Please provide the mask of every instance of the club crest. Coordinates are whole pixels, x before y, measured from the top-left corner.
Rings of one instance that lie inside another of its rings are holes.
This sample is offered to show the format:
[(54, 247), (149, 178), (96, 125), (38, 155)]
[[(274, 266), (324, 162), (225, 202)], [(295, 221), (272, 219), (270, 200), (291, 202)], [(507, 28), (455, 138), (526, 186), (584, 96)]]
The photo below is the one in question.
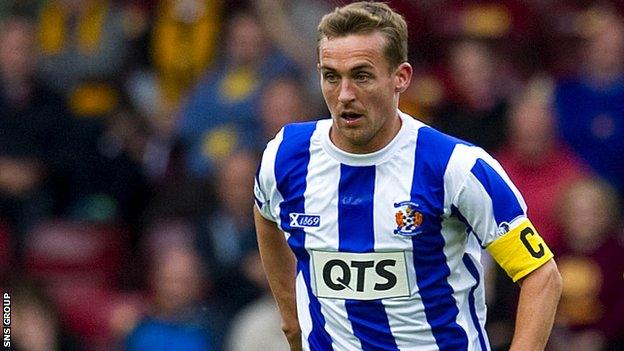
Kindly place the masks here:
[(409, 236), (414, 236), (422, 232), (420, 227), (423, 221), (423, 214), (419, 210), (419, 206), (413, 202), (407, 201), (402, 201), (393, 205), (398, 210), (395, 214), (395, 219), (397, 226), (394, 232), (395, 234)]

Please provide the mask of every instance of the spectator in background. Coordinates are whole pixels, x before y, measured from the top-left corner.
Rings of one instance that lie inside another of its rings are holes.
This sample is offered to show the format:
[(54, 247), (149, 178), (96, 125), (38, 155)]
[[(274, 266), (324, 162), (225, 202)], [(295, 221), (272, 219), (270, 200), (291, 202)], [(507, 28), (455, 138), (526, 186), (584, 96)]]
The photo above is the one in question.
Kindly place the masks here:
[(141, 168), (141, 149), (145, 133), (138, 117), (131, 113), (126, 113), (126, 108), (123, 104), (120, 84), (123, 79), (127, 65), (128, 40), (135, 27), (123, 22), (133, 18), (126, 12), (124, 16), (113, 0), (50, 0), (42, 6), (38, 19), (38, 35), (41, 54), (38, 73), (44, 83), (65, 98), (74, 114), (79, 117), (99, 117), (95, 118), (82, 118), (75, 132), (79, 145), (70, 152), (77, 159), (72, 186), (72, 196), (67, 213), (73, 218), (93, 220), (120, 220), (126, 223), (135, 221), (142, 209), (146, 191), (146, 181)]
[(52, 0), (42, 7), (39, 18), (38, 31), (41, 52), (40, 75), (44, 82), (55, 91), (67, 97), (73, 112), (80, 116), (99, 116), (112, 112), (120, 103), (120, 93), (116, 82), (124, 70), (126, 43), (121, 19), (110, 0)]
[(153, 311), (140, 322), (129, 335), (126, 344), (126, 351), (148, 351), (166, 350), (203, 351), (220, 350), (218, 337), (223, 333), (217, 329), (226, 327), (215, 318), (215, 312), (209, 308), (202, 302), (206, 288), (204, 284), (206, 277), (204, 268), (194, 250), (184, 246), (174, 247), (162, 247), (158, 252), (154, 252), (151, 279), (153, 294)]
[(178, 157), (177, 159), (179, 148), (176, 149), (175, 132), (175, 122), (172, 114), (163, 110), (155, 109), (146, 116), (147, 131), (142, 160), (144, 169), (147, 177), (152, 184), (156, 186), (163, 185), (166, 183), (181, 177), (181, 173)]
[(245, 276), (256, 285), (262, 289), (263, 293), (260, 297), (240, 311), (233, 320), (226, 346), (226, 351), (244, 351), (255, 350), (288, 351), (290, 348), (286, 339), (281, 331), (281, 319), (276, 302), (271, 293), (262, 265), (259, 253), (255, 251), (248, 254), (243, 263)]
[(64, 183), (73, 164), (71, 150), (75, 143), (72, 133), (74, 129), (74, 122), (69, 115), (62, 98), (47, 89), (39, 83), (34, 74), (36, 55), (34, 45), (35, 35), (33, 23), (28, 18), (12, 16), (6, 19), (0, 25), (0, 218), (4, 218), (10, 222), (17, 234), (17, 252), (21, 251), (21, 238), (36, 221), (57, 211), (68, 194), (68, 184)]
[[(296, 60), (300, 67), (305, 68), (304, 83), (302, 87), (311, 98), (307, 103), (317, 108), (324, 108), (316, 65), (318, 61), (318, 55), (316, 51), (317, 31), (318, 24), (324, 14), (328, 13), (339, 3), (329, 0), (257, 0), (251, 2), (258, 14), (263, 26), (274, 43), (289, 56)], [(421, 56), (429, 54), (419, 44), (427, 38), (425, 22), (422, 7), (427, 6), (426, 3), (417, 4), (410, 0), (389, 0), (389, 5), (405, 17), (410, 35), (410, 47), (414, 56)]]
[(309, 120), (316, 116), (318, 112), (311, 109), (307, 104), (308, 99), (301, 85), (296, 80), (289, 78), (279, 78), (268, 83), (262, 94), (260, 115), (261, 119), (261, 127), (263, 132), (262, 141), (267, 142), (274, 137), (285, 124), (295, 122)]
[(606, 183), (595, 178), (578, 181), (570, 186), (561, 198), (559, 216), (565, 235), (565, 247), (558, 256), (558, 264), (563, 280), (563, 290), (555, 323), (556, 327), (553, 336), (553, 351), (574, 351), (621, 350), (624, 346), (624, 325), (621, 320), (624, 313), (624, 284), (623, 280), (624, 266), (624, 247), (619, 236), (622, 230), (619, 203), (614, 189)]
[(149, 198), (147, 179), (142, 168), (142, 158), (144, 151), (147, 127), (141, 118), (130, 111), (120, 110), (110, 115), (97, 119), (96, 123), (81, 125), (80, 148), (71, 151), (82, 160), (81, 169), (73, 185), (74, 197), (68, 212), (69, 216), (79, 219), (102, 221), (121, 221), (125, 224), (135, 224)]
[[(554, 127), (554, 116), (551, 108), (553, 84), (549, 78), (544, 76), (535, 76), (528, 84), (509, 111), (508, 140), (500, 152), (495, 155), (511, 179), (523, 195), (529, 209), (531, 221), (556, 254), (561, 250), (565, 240), (558, 225), (556, 201), (565, 190), (574, 182), (580, 179), (586, 171), (580, 160), (559, 142)], [(504, 350), (509, 348), (513, 332), (515, 310), (519, 291), (516, 285), (511, 283), (502, 269), (495, 265), (490, 265), (487, 284), (488, 288), (488, 328), (493, 350)]]
[(280, 76), (296, 74), (297, 70), (291, 60), (272, 48), (257, 19), (250, 13), (236, 13), (230, 20), (226, 27), (225, 46), (225, 55), (214, 70), (208, 71), (205, 78), (196, 88), (183, 108), (179, 128), (179, 136), (186, 149), (185, 156), (186, 168), (190, 177), (205, 178), (213, 173), (215, 164), (239, 147), (255, 147), (261, 138), (258, 110), (261, 91), (265, 84), (272, 79)]
[(181, 99), (203, 73), (207, 66), (217, 57), (217, 40), (221, 27), (223, 0), (160, 0), (157, 5), (152, 36), (151, 54), (156, 72), (162, 102), (168, 110), (177, 105)]
[(555, 121), (551, 107), (552, 99), (552, 81), (546, 77), (536, 77), (529, 82), (525, 91), (516, 103), (511, 109), (508, 130), (509, 139), (505, 147), (496, 156), (518, 188), (522, 193), (529, 209), (532, 221), (535, 226), (554, 252), (558, 251), (563, 239), (557, 226), (555, 212), (555, 202), (561, 192), (573, 182), (581, 178), (585, 171), (583, 163), (563, 145), (559, 141), (554, 127)]
[(316, 51), (317, 27), (323, 15), (331, 11), (333, 3), (327, 0), (259, 0), (252, 3), (267, 34), (277, 47), (295, 60), (303, 70), (303, 82), (302, 87), (311, 99), (307, 102), (313, 109), (324, 108), (323, 104), (318, 75), (316, 68), (318, 55)]
[(503, 82), (498, 81), (495, 70), (496, 62), (494, 55), (485, 44), (475, 41), (462, 41), (452, 47), (450, 59), (450, 67), (452, 83), (456, 91), (456, 97), (441, 106), (433, 124), (442, 131), (475, 144), (491, 152), (497, 150), (506, 139), (506, 117), (508, 104), (505, 96), (500, 95), (499, 85)]
[(588, 37), (584, 49), (584, 66), (577, 76), (560, 83), (556, 92), (556, 107), (560, 132), (564, 140), (602, 177), (616, 187), (620, 194), (624, 194), (624, 158), (622, 154), (624, 147), (624, 25), (622, 19), (614, 13), (603, 9), (594, 9), (595, 13), (594, 21), (588, 27)]
[(30, 282), (22, 282), (11, 290), (12, 300), (12, 308), (11, 333), (13, 346), (12, 350), (21, 351), (78, 351), (86, 348), (81, 347), (77, 340), (64, 329), (60, 321), (55, 307), (49, 297), (46, 296), (42, 287)]
[(253, 181), (259, 158), (251, 151), (237, 151), (224, 159), (220, 165), (216, 181), (217, 203), (215, 212), (211, 215), (202, 219), (200, 225), (200, 233), (197, 239), (197, 244), (204, 259), (207, 263), (216, 288), (215, 292), (234, 312), (258, 296), (258, 289), (244, 277), (242, 263), (248, 252), (256, 249), (256, 239), (252, 213), (253, 199), (250, 195), (253, 191)]

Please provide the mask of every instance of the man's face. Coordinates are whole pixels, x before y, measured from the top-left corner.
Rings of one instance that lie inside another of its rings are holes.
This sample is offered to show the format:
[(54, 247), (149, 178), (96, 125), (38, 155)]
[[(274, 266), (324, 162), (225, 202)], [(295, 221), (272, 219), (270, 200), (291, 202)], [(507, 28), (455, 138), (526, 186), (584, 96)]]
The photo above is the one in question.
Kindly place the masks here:
[(401, 122), (397, 115), (399, 93), (405, 90), (409, 84), (412, 71), (408, 63), (403, 63), (397, 67), (390, 67), (383, 53), (386, 40), (380, 32), (375, 32), (368, 34), (360, 34), (321, 40), (319, 47), (321, 85), (324, 98), (332, 116), (333, 124), (330, 134), (331, 139), (335, 145), (346, 151), (356, 153), (367, 153), (377, 151), (389, 143), (399, 129)]

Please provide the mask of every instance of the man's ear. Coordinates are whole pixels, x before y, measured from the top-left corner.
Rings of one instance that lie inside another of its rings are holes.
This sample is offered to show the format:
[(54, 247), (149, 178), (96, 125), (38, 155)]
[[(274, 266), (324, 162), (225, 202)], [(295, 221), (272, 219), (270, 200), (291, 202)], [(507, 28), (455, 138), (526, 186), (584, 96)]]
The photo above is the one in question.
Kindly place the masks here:
[(395, 92), (401, 93), (405, 91), (410, 85), (411, 79), (413, 72), (413, 68), (408, 62), (404, 62), (400, 64), (395, 72)]

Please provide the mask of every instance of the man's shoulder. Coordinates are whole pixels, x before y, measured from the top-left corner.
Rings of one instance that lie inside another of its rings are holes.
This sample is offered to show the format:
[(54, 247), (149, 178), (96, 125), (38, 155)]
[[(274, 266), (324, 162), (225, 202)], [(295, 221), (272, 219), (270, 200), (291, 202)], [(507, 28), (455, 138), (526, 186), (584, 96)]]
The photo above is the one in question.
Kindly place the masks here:
[(466, 174), (479, 158), (491, 159), (491, 157), (481, 148), (473, 144), (461, 139), (442, 132), (421, 122), (417, 122), (419, 125), (417, 137), (416, 158), (420, 165), (419, 169), (426, 169), (432, 175), (437, 175), (442, 176), (452, 174), (460, 176)]
[[(452, 158), (456, 160), (458, 155), (465, 155), (459, 158), (463, 158), (476, 149), (481, 149), (468, 142), (440, 131), (428, 125), (421, 123), (422, 125), (418, 128), (417, 141), (417, 157), (420, 157), (421, 161), (433, 165), (437, 165), (440, 171), (444, 171), (447, 167)], [(450, 157), (454, 155), (456, 157)]]
[(310, 141), (316, 129), (324, 126), (326, 127), (328, 123), (331, 124), (331, 120), (327, 119), (321, 119), (319, 120), (313, 120), (301, 122), (289, 123), (284, 126), (270, 143), (281, 145), (281, 149), (297, 146), (303, 146), (310, 143)]
[(280, 132), (283, 134), (282, 139), (289, 142), (309, 138), (316, 128), (319, 123), (322, 123), (322, 120), (312, 120), (308, 121), (289, 123), (285, 125)]
[(281, 156), (281, 158), (290, 158), (303, 156), (302, 153), (307, 153), (315, 131), (321, 126), (331, 123), (331, 120), (312, 120), (310, 121), (291, 123), (284, 125), (274, 138), (268, 142), (264, 152), (265, 156), (270, 155), (277, 157), (278, 152)]
[(418, 132), (419, 138), (424, 142), (435, 146), (444, 147), (453, 147), (459, 144), (467, 146), (475, 146), (467, 141), (461, 139), (445, 133), (437, 129), (422, 122), (418, 121), (417, 122), (419, 125)]

